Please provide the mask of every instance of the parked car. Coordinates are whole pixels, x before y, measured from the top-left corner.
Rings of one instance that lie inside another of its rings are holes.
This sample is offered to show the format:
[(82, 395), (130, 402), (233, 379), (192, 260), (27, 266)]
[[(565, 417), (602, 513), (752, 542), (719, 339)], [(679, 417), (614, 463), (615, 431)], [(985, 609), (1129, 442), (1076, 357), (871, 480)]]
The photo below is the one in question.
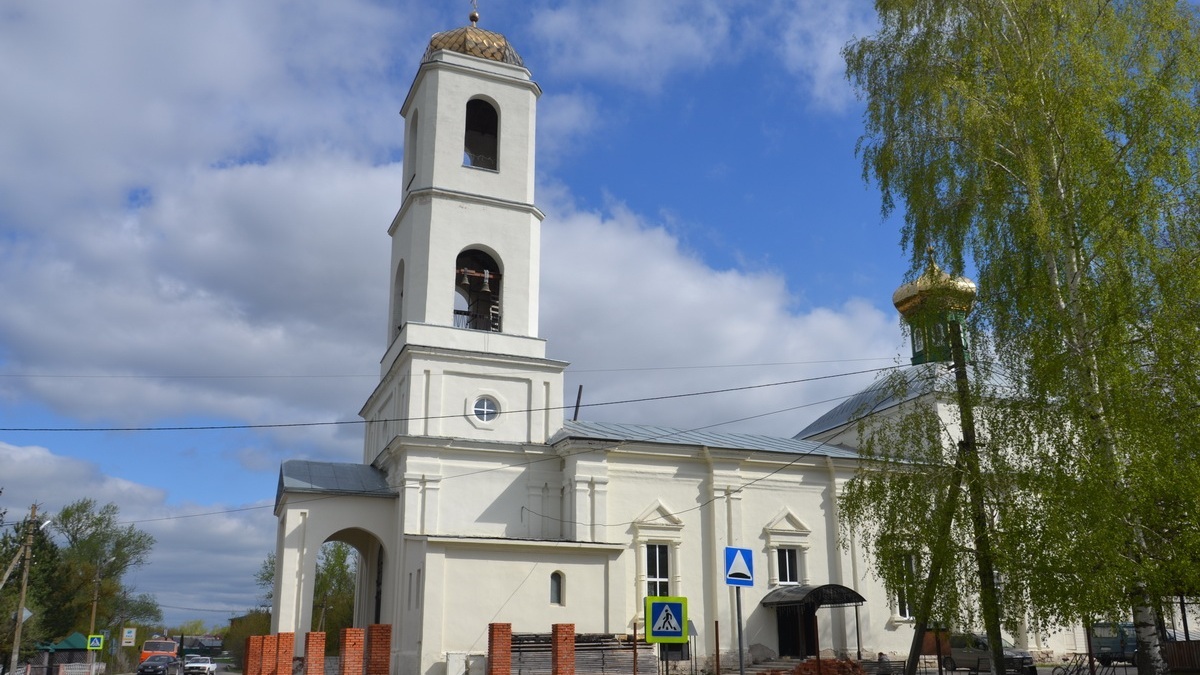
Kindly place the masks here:
[(204, 656), (196, 656), (184, 664), (183, 668), (185, 675), (215, 675), (217, 671), (217, 665), (210, 657)]
[(179, 671), (179, 661), (174, 656), (162, 655), (151, 655), (138, 666), (137, 671), (137, 675), (177, 675)]
[[(943, 668), (951, 671), (962, 667), (973, 673), (990, 671), (990, 654), (986, 634), (965, 633), (963, 634), (952, 634), (949, 639), (949, 655), (942, 657)], [(1036, 668), (1032, 656), (1029, 652), (1017, 649), (1013, 644), (1003, 639), (1002, 643), (1006, 672), (1018, 672), (1022, 675), (1036, 675)]]
[(1136, 657), (1136, 640), (1134, 626), (1131, 622), (1114, 623), (1110, 622), (1098, 622), (1092, 625), (1090, 638), (1092, 654), (1103, 666), (1108, 666), (1115, 662), (1125, 662), (1134, 665)]

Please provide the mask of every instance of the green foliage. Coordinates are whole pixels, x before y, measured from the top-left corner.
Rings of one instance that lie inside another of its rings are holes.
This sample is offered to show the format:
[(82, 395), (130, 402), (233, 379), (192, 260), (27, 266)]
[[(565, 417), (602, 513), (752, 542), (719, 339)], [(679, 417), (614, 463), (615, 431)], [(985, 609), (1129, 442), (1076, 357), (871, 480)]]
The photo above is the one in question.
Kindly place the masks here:
[(270, 613), (261, 609), (255, 609), (245, 615), (232, 619), (224, 638), (224, 649), (230, 653), (235, 668), (244, 670), (244, 665), (246, 642), (249, 637), (257, 635), (269, 635), (271, 631), (271, 620)]
[[(311, 630), (337, 635), (342, 628), (352, 627), (357, 564), (357, 559), (353, 548), (344, 542), (326, 542), (320, 549), (316, 569), (316, 578), (312, 600), (313, 612)], [(273, 552), (268, 554), (255, 575), (255, 584), (264, 589), (265, 601), (269, 604), (272, 598), (276, 573), (276, 559)], [(335, 654), (339, 644), (334, 640), (326, 643), (331, 656)]]
[(989, 334), (997, 367), (990, 375), (1006, 377), (1005, 388), (980, 409), (992, 494), (988, 506), (997, 538), (997, 556), (1005, 572), (1005, 600), (1031, 610), (1034, 627), (1152, 607), (1162, 596), (1197, 589), (1200, 489), (1200, 265), (1200, 20), (1196, 4), (1164, 0), (988, 0), (964, 4), (947, 0), (878, 0), (879, 31), (846, 47), (848, 75), (866, 99), (865, 133), (859, 144), (866, 178), (876, 180), (883, 193), (885, 214), (903, 203), (902, 241), (912, 252), (914, 273), (920, 271), (926, 246), (934, 246), (956, 274), (973, 264), (981, 288), (973, 320), (975, 335)]
[[(349, 545), (341, 542), (327, 542), (322, 546), (318, 562), (313, 601), (313, 631), (322, 631), (335, 636), (340, 634), (341, 628), (353, 627), (353, 616), (357, 558)], [(341, 645), (337, 640), (327, 641), (329, 654), (336, 654)]]
[(263, 590), (262, 607), (270, 607), (272, 603), (273, 599), (275, 576), (276, 560), (274, 552), (269, 552), (267, 556), (261, 564), (259, 569), (255, 574), (255, 582), (258, 587)]
[(171, 629), (169, 634), (180, 636), (197, 636), (207, 634), (206, 627), (202, 619), (193, 619)]
[(96, 627), (111, 627), (116, 619), (151, 620), (162, 616), (156, 605), (147, 596), (141, 596), (139, 602), (128, 602), (129, 590), (121, 583), (125, 572), (146, 562), (154, 543), (153, 537), (131, 525), (120, 527), (118, 506), (110, 503), (99, 508), (93, 499), (84, 498), (65, 506), (53, 519), (51, 528), (65, 540), (57, 573), (58, 582), (50, 592), (57, 594), (60, 602), (47, 614), (53, 616), (56, 636), (59, 630), (88, 632), (93, 596), (97, 599)]
[[(131, 526), (121, 528), (117, 523), (118, 508), (111, 504), (97, 510), (93, 500), (84, 499), (67, 506), (54, 517), (49, 528), (33, 528), (32, 555), (25, 605), (33, 616), (22, 626), (22, 643), (48, 642), (60, 640), (75, 631), (87, 633), (90, 627), (93, 598), (96, 602), (96, 628), (117, 632), (124, 621), (161, 620), (161, 613), (152, 596), (132, 594), (120, 581), (127, 570), (145, 562), (153, 542), (153, 538)], [(14, 616), (19, 585), (11, 580), (0, 592), (0, 609), (5, 617)], [(25, 529), (0, 535), (0, 555), (7, 561), (18, 551)], [(11, 651), (12, 621), (4, 620), (9, 641), (6, 648)], [(52, 537), (52, 532), (62, 535), (64, 542), (61, 546)]]

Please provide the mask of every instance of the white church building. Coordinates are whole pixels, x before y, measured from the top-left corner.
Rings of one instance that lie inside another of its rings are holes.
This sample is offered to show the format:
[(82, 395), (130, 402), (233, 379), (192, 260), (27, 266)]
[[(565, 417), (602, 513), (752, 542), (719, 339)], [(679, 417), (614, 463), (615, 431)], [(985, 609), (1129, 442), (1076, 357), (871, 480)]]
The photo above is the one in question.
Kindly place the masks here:
[(405, 125), (402, 193), (391, 226), (391, 300), (380, 312), (387, 325), (379, 382), (359, 413), (367, 422), (361, 463), (287, 461), (282, 465), (275, 510), (278, 522), (272, 631), (305, 633), (312, 622), (312, 597), (318, 551), (328, 541), (349, 542), (359, 555), (356, 625), (392, 624), (392, 672), (455, 675), (486, 651), (489, 623), (510, 623), (514, 632), (546, 633), (554, 623), (573, 623), (579, 633), (628, 634), (644, 626), (643, 599), (650, 594), (687, 597), (696, 658), (703, 662), (716, 652), (737, 658), (735, 590), (726, 583), (724, 549), (733, 546), (751, 549), (754, 585), (742, 590), (744, 646), (754, 656), (907, 654), (912, 626), (874, 577), (854, 541), (839, 530), (838, 496), (858, 467), (848, 408), (834, 410), (796, 438), (564, 420), (563, 362), (546, 358), (546, 341), (538, 337), (541, 213), (535, 203), (535, 124), (540, 89), (506, 38), (473, 23), (432, 37), (401, 110)]

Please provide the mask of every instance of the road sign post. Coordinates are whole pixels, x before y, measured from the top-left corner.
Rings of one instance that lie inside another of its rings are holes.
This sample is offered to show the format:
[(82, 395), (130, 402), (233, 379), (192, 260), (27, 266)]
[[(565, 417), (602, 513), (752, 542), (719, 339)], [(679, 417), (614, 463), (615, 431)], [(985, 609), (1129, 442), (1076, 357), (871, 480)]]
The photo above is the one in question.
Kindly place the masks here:
[(738, 647), (739, 675), (745, 675), (743, 624), (742, 614), (741, 591), (742, 587), (752, 587), (754, 583), (753, 553), (750, 549), (727, 546), (724, 551), (724, 572), (727, 585), (735, 587), (735, 595)]

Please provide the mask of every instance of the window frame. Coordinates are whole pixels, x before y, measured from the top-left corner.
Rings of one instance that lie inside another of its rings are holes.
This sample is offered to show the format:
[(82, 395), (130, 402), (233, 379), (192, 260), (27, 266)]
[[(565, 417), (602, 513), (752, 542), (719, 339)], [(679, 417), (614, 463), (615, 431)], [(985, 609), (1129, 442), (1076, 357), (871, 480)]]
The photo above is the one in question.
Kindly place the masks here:
[(645, 543), (646, 555), (646, 591), (648, 597), (670, 596), (671, 584), (671, 545), (666, 542), (655, 541)]
[(560, 571), (556, 570), (550, 574), (550, 587), (549, 600), (551, 605), (566, 606), (565, 591), (565, 575)]
[(800, 585), (802, 580), (801, 563), (801, 551), (798, 547), (790, 546), (781, 546), (776, 549), (777, 576), (779, 585)]

